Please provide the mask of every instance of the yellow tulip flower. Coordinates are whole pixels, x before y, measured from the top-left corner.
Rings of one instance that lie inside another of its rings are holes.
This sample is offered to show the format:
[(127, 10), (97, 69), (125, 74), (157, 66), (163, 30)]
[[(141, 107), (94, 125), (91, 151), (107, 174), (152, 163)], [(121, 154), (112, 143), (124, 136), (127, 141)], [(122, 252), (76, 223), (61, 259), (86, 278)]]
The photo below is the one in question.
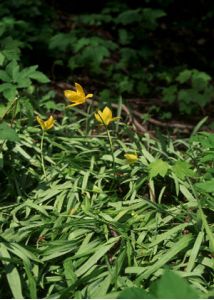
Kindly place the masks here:
[(127, 160), (129, 163), (133, 163), (137, 161), (138, 159), (138, 158), (137, 154), (125, 154), (124, 156)]
[(38, 116), (36, 116), (36, 119), (37, 121), (40, 125), (42, 129), (42, 130), (46, 130), (51, 129), (54, 125), (55, 120), (54, 120), (53, 116), (51, 116), (45, 121), (44, 121)]
[(105, 107), (102, 113), (99, 109), (96, 114), (95, 112), (95, 117), (98, 122), (103, 124), (107, 126), (112, 122), (117, 120), (120, 118), (118, 117), (112, 117), (112, 111), (107, 107)]
[(70, 107), (78, 105), (85, 103), (87, 99), (93, 97), (93, 94), (89, 94), (85, 95), (85, 93), (81, 85), (77, 83), (75, 83), (76, 91), (69, 90), (65, 90), (64, 92), (64, 96), (71, 102), (73, 102), (74, 103), (68, 106), (69, 107)]

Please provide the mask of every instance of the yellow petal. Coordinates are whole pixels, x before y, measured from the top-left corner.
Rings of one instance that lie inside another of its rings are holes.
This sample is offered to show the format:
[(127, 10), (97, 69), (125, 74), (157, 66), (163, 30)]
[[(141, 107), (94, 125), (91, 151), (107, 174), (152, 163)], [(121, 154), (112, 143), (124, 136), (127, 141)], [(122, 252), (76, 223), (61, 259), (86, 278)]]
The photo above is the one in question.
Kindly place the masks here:
[(86, 99), (94, 97), (93, 96), (93, 94), (87, 94), (85, 98)]
[(77, 102), (69, 105), (65, 108), (72, 107), (85, 103), (85, 101), (81, 101), (83, 102)]
[(107, 118), (112, 119), (112, 111), (107, 107), (105, 107), (103, 111), (104, 118)]
[(132, 163), (138, 160), (138, 158), (137, 154), (125, 154), (124, 157), (129, 161), (127, 162)]
[(83, 97), (85, 97), (85, 93), (81, 85), (77, 83), (75, 83), (76, 90), (79, 95)]
[(105, 125), (109, 125), (110, 121), (111, 123), (112, 117), (112, 111), (107, 107), (105, 107), (103, 111), (103, 113), (102, 117)]
[(64, 91), (64, 94), (67, 99), (72, 102), (85, 102), (85, 98), (79, 95), (75, 92), (73, 91), (68, 90)]
[(65, 90), (64, 92), (64, 96), (69, 99), (71, 97), (76, 95), (78, 94), (74, 91), (70, 90)]
[(44, 121), (38, 116), (36, 116), (36, 119), (37, 121), (40, 125), (43, 130), (45, 129)]
[(53, 116), (50, 116), (48, 120), (44, 122), (45, 128), (47, 130), (53, 127), (54, 125), (55, 120), (54, 120)]
[(97, 121), (101, 123), (103, 123), (102, 118), (102, 113), (99, 109), (97, 112), (97, 113), (94, 114)]

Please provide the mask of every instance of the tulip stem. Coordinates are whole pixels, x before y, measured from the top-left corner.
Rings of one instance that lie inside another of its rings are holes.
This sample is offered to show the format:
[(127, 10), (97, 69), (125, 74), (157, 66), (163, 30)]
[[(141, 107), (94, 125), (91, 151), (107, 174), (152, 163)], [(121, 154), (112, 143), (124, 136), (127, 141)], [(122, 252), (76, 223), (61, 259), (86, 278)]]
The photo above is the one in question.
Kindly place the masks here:
[(110, 146), (111, 153), (112, 157), (112, 162), (114, 173), (114, 181), (116, 178), (116, 172), (115, 163), (115, 159), (113, 150), (113, 146), (112, 139), (110, 133), (110, 132), (107, 127), (106, 124), (105, 126), (107, 133)]
[(97, 113), (99, 116), (106, 130), (110, 146), (111, 153), (112, 157), (112, 163), (114, 174), (114, 179), (113, 183), (115, 182), (116, 178), (116, 173), (115, 160), (114, 156), (113, 147), (112, 139), (110, 133), (110, 131), (108, 129), (108, 124), (107, 126), (102, 117), (102, 115), (100, 115), (99, 110)]
[(92, 103), (93, 102), (91, 102), (88, 107), (87, 111), (86, 122), (86, 137), (88, 135), (89, 131), (89, 122), (90, 114)]
[(41, 161), (42, 169), (45, 177), (46, 179), (46, 172), (44, 162), (43, 148), (44, 138), (45, 131), (43, 130), (42, 129), (43, 134), (42, 132), (41, 143), (40, 147), (41, 153)]

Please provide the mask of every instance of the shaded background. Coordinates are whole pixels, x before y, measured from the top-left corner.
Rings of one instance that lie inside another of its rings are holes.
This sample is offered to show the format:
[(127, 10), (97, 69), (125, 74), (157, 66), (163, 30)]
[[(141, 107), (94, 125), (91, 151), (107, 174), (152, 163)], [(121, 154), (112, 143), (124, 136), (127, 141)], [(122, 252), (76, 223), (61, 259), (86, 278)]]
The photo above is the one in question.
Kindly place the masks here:
[(2, 1), (0, 5), (1, 29), (1, 45), (3, 49), (8, 38), (16, 41), (21, 52), (20, 61), (25, 66), (37, 64), (41, 70), (52, 80), (53, 88), (78, 81), (85, 85), (90, 85), (97, 97), (107, 102), (118, 101), (118, 97), (122, 95), (123, 101), (135, 109), (161, 120), (169, 120), (176, 119), (195, 122), (204, 116), (211, 115), (213, 108), (213, 96), (214, 92), (212, 78), (214, 69), (213, 56), (213, 28), (214, 6), (213, 1), (195, 1), (194, 4), (187, 1), (174, 0), (160, 1), (149, 0), (141, 1), (65, 1), (41, 0), (31, 1)]

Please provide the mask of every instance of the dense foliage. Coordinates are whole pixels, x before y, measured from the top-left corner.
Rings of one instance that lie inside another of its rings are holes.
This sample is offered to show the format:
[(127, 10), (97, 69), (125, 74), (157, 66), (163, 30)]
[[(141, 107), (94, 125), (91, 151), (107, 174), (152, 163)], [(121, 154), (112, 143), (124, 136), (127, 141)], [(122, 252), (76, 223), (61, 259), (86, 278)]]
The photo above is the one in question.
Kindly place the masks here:
[(214, 238), (213, 234), (214, 166), (214, 138), (212, 120), (208, 117), (212, 115), (214, 88), (212, 78), (214, 70), (209, 42), (211, 32), (208, 28), (213, 18), (213, 4), (198, 0), (195, 4), (195, 14), (192, 16), (192, 8), (177, 0), (157, 1), (114, 1), (94, 2), (94, 6), (78, 1), (78, 5), (64, 1), (56, 2), (38, 0), (30, 1), (21, 0), (5, 1), (0, 2), (0, 190), (0, 297), (6, 298), (212, 298), (214, 289), (213, 272)]

